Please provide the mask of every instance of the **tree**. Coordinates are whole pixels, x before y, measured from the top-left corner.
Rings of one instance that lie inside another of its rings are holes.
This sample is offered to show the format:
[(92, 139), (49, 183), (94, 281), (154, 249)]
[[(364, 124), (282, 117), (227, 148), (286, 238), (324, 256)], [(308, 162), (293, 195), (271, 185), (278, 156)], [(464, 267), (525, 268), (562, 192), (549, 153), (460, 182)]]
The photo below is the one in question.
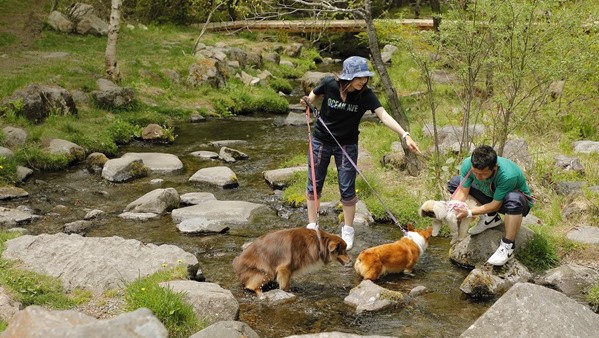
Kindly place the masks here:
[[(449, 11), (441, 28), (441, 52), (461, 80), (461, 87), (458, 93), (463, 103), (462, 125), (464, 129), (462, 146), (471, 141), (468, 132), (473, 118), (480, 117), (489, 127), (490, 142), (501, 156), (510, 133), (519, 126), (533, 121), (535, 116), (546, 103), (552, 81), (563, 79), (571, 69), (565, 68), (563, 57), (573, 49), (571, 34), (576, 25), (580, 31), (580, 23), (570, 17), (566, 18), (547, 15), (561, 5), (556, 2), (534, 0), (530, 1), (508, 0), (499, 2), (487, 0), (470, 1), (467, 6), (460, 6)], [(561, 17), (566, 11), (559, 11)]]
[(112, 0), (111, 7), (110, 23), (109, 24), (107, 44), (105, 55), (105, 60), (106, 72), (109, 78), (110, 79), (115, 82), (119, 82), (121, 78), (121, 74), (119, 69), (116, 55), (117, 49), (117, 43), (120, 26), (120, 9), (122, 4), (122, 0)]

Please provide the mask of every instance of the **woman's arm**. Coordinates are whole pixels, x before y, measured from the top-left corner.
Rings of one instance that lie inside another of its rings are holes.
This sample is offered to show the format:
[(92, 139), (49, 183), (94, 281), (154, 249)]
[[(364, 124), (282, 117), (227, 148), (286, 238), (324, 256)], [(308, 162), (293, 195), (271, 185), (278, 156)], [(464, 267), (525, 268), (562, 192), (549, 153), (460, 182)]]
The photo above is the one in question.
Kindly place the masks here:
[(389, 114), (387, 112), (384, 107), (381, 106), (373, 111), (381, 121), (389, 128), (398, 134), (403, 139), (405, 139), (408, 149), (413, 152), (420, 154), (421, 152), (418, 147), (418, 146), (409, 133), (405, 131), (393, 117)]

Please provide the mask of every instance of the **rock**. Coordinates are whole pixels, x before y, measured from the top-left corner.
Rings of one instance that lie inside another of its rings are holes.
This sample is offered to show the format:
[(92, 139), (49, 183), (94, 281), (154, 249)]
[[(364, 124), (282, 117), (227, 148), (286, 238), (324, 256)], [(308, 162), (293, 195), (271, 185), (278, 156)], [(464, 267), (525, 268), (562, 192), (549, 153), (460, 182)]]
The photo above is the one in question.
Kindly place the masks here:
[(161, 270), (166, 266), (174, 266), (182, 264), (188, 267), (188, 271), (194, 271), (198, 269), (198, 261), (195, 256), (173, 245), (164, 245), (144, 244), (137, 240), (120, 238), (116, 236), (110, 237), (83, 237), (79, 235), (58, 233), (53, 235), (43, 234), (38, 236), (26, 235), (5, 242), (5, 249), (2, 255), (2, 259), (13, 260), (18, 260), (22, 262), (21, 268), (43, 274), (59, 278), (67, 291), (71, 291), (76, 288), (88, 289), (95, 293), (100, 293), (106, 290), (122, 288), (123, 283), (130, 282)]
[(160, 286), (182, 294), (185, 301), (193, 306), (194, 311), (198, 317), (203, 319), (210, 324), (221, 321), (237, 320), (239, 316), (239, 304), (231, 292), (231, 291), (221, 288), (218, 284), (205, 282), (199, 282), (187, 280), (176, 280), (167, 282), (159, 283)]
[(460, 286), (460, 290), (472, 298), (479, 299), (491, 298), (500, 295), (504, 293), (515, 284), (519, 282), (528, 282), (533, 277), (525, 266), (514, 258), (501, 267), (495, 267), (485, 264), (472, 270)]
[(162, 323), (147, 308), (141, 308), (131, 312), (125, 313), (110, 319), (100, 320), (72, 310), (61, 311), (57, 310), (47, 310), (39, 306), (33, 305), (21, 311), (11, 318), (6, 329), (0, 336), (4, 338), (36, 338), (40, 337), (51, 338), (78, 337), (108, 337), (131, 338), (168, 338), (168, 332)]
[(466, 330), (459, 337), (468, 338), (490, 337), (501, 338), (526, 337), (596, 337), (599, 330), (599, 316), (586, 307), (569, 298), (563, 294), (545, 287), (527, 283), (518, 283), (509, 290)]
[(150, 173), (163, 175), (170, 174), (179, 174), (183, 169), (183, 164), (181, 160), (176, 155), (167, 153), (125, 153), (121, 158), (128, 159), (139, 159), (143, 161), (144, 166), (149, 169)]
[(295, 173), (299, 172), (306, 173), (307, 171), (307, 166), (294, 166), (296, 167), (291, 167), (271, 170), (263, 171), (262, 174), (264, 178), (271, 187), (277, 189), (283, 189), (289, 184), (291, 179)]
[(577, 242), (589, 244), (595, 244), (595, 245), (599, 244), (599, 227), (595, 226), (590, 226), (580, 225), (582, 226), (577, 226), (568, 232), (566, 236), (569, 239)]
[(356, 313), (360, 313), (364, 311), (376, 311), (385, 308), (394, 304), (405, 304), (409, 301), (409, 297), (404, 295), (400, 292), (386, 289), (377, 285), (373, 282), (369, 280), (363, 280), (359, 285), (351, 290), (349, 295), (344, 300), (345, 303), (356, 307)]
[(164, 189), (156, 189), (140, 197), (134, 201), (128, 204), (123, 212), (142, 213), (148, 213), (163, 214), (166, 212), (178, 207), (180, 202), (179, 193), (173, 188), (168, 188)]
[(243, 322), (237, 321), (219, 321), (192, 335), (188, 338), (212, 338), (216, 337), (221, 338), (261, 338), (250, 326)]
[(189, 183), (206, 183), (219, 186), (226, 189), (229, 188), (234, 188), (238, 186), (238, 180), (236, 175), (230, 168), (223, 166), (219, 166), (217, 167), (212, 167), (200, 169), (189, 178)]

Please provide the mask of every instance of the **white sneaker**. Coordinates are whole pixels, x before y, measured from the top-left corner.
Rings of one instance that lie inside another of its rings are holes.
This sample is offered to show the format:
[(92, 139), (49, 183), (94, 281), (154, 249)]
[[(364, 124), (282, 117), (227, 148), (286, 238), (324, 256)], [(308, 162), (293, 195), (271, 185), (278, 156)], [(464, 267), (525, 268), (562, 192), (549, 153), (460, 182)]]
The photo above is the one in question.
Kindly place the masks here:
[(310, 223), (305, 227), (308, 229), (314, 230), (318, 230), (318, 224), (314, 223)]
[(345, 224), (342, 228), (341, 235), (342, 238), (345, 242), (347, 246), (346, 250), (348, 251), (352, 249), (354, 241), (354, 232), (355, 234), (354, 228), (346, 225)]
[(472, 235), (478, 234), (490, 228), (496, 227), (502, 223), (501, 217), (499, 213), (495, 213), (497, 214), (495, 216), (481, 215), (479, 220), (477, 224), (473, 227), (468, 230), (468, 233)]
[(501, 241), (499, 248), (496, 251), (488, 260), (487, 263), (496, 266), (502, 266), (513, 257), (514, 247), (513, 243), (508, 244)]

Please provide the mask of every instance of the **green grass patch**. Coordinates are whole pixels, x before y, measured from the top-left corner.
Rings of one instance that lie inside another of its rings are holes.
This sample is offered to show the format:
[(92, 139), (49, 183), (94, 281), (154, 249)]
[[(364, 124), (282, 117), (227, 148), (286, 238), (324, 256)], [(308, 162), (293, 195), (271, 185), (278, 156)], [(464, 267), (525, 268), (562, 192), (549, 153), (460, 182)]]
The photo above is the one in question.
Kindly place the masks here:
[(559, 260), (557, 253), (557, 246), (555, 240), (549, 234), (542, 232), (535, 232), (532, 238), (527, 244), (525, 248), (518, 253), (518, 259), (532, 271), (543, 271), (558, 266)]
[(593, 311), (598, 312), (599, 312), (599, 281), (597, 281), (589, 290), (587, 294), (586, 299), (589, 304), (593, 310)]
[(153, 313), (165, 326), (169, 333), (169, 337), (187, 337), (205, 327), (206, 323), (198, 319), (193, 311), (193, 307), (184, 301), (182, 293), (173, 292), (171, 289), (159, 287), (159, 283), (169, 281), (175, 279), (184, 279), (188, 275), (185, 266), (178, 266), (173, 268), (160, 271), (147, 277), (138, 279), (126, 285), (125, 296), (127, 310), (132, 311), (142, 307), (150, 309)]

